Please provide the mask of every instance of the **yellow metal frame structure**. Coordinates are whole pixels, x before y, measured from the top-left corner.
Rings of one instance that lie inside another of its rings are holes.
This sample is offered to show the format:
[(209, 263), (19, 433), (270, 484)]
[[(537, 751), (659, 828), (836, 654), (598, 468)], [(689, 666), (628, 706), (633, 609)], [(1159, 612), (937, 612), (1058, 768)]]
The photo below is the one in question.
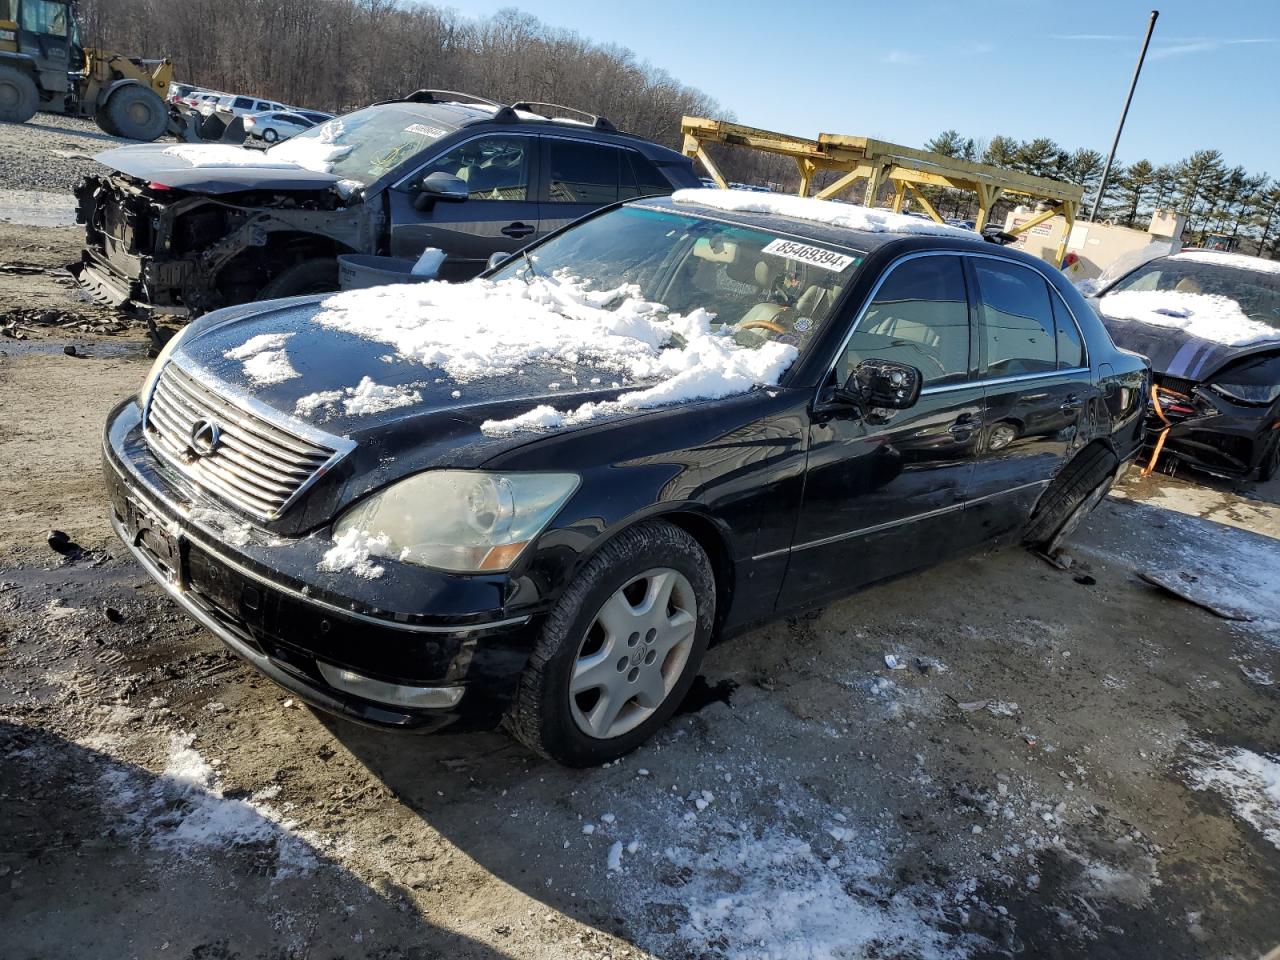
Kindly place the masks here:
[(700, 161), (718, 186), (727, 190), (728, 183), (704, 147), (709, 144), (725, 144), (793, 158), (798, 167), (800, 179), (799, 196), (810, 196), (815, 174), (822, 170), (840, 174), (835, 181), (814, 194), (818, 199), (830, 199), (851, 188), (858, 180), (866, 180), (862, 203), (872, 207), (882, 184), (891, 183), (894, 191), (892, 210), (900, 213), (908, 193), (932, 219), (942, 224), (943, 218), (924, 195), (921, 186), (941, 186), (974, 193), (978, 199), (977, 231), (982, 232), (996, 203), (1008, 193), (1044, 202), (1047, 208), (1008, 232), (1017, 236), (1058, 215), (1065, 217), (1066, 228), (1056, 250), (1054, 265), (1061, 264), (1072, 225), (1078, 213), (1083, 191), (1081, 186), (965, 160), (869, 138), (823, 133), (815, 140), (754, 128), (722, 120), (686, 116), (682, 117), (683, 153)]

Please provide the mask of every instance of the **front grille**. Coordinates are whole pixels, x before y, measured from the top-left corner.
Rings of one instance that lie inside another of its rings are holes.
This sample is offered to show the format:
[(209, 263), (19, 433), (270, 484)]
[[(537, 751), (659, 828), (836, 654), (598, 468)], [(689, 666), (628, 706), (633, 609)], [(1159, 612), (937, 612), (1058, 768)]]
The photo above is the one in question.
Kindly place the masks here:
[[(274, 520), (332, 463), (350, 448), (349, 442), (331, 437), (329, 445), (306, 439), (225, 398), (171, 362), (163, 370), (145, 413), (145, 435), (150, 449), (197, 485), (246, 513), (262, 520)], [(202, 421), (217, 425), (217, 442), (198, 456), (192, 445), (193, 426)]]

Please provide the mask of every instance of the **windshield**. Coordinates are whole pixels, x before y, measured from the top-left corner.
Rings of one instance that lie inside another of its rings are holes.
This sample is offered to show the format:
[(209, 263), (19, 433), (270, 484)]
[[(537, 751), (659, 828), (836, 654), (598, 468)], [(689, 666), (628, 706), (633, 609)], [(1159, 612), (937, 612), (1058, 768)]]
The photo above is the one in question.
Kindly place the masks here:
[(642, 299), (658, 303), (671, 313), (687, 314), (700, 308), (714, 315), (713, 329), (731, 327), (736, 341), (746, 347), (774, 340), (803, 348), (823, 326), (865, 255), (827, 242), (815, 243), (756, 229), (640, 207), (625, 207), (597, 216), (524, 254), (518, 254), (491, 275), (494, 280), (512, 277), (573, 278), (599, 291), (634, 284)]
[(1200, 260), (1161, 258), (1145, 264), (1108, 290), (1108, 294), (1126, 291), (1171, 291), (1180, 293), (1218, 295), (1236, 302), (1246, 317), (1280, 330), (1280, 272), (1272, 273), (1229, 266), (1208, 259)]
[(404, 105), (388, 104), (369, 107), (325, 122), (268, 150), (272, 159), (291, 161), (305, 168), (334, 175), (366, 186), (450, 132), (447, 128), (424, 119), (420, 112)]

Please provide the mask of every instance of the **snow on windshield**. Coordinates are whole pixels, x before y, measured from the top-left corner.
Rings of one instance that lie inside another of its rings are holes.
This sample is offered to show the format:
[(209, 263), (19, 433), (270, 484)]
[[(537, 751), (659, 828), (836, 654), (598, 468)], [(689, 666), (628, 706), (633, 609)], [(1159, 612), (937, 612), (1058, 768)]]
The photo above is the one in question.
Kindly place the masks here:
[(1206, 250), (1183, 250), (1171, 258), (1175, 261), (1190, 261), (1208, 263), (1230, 268), (1255, 271), (1272, 274), (1280, 274), (1280, 262), (1241, 254)]
[(295, 169), (297, 164), (287, 159), (274, 156), (269, 157), (263, 150), (252, 150), (237, 146), (225, 144), (183, 144), (164, 148), (163, 154), (183, 160), (196, 168), (227, 168), (250, 167), (262, 169)]
[(1099, 310), (1106, 317), (1117, 320), (1133, 320), (1159, 326), (1180, 329), (1193, 336), (1231, 346), (1276, 339), (1277, 330), (1246, 315), (1236, 301), (1224, 296), (1173, 291), (1143, 291), (1127, 290), (1108, 294), (1099, 300)]
[(814, 198), (736, 190), (711, 189), (683, 189), (672, 193), (675, 202), (693, 203), (733, 212), (770, 214), (844, 228), (869, 232), (888, 232), (952, 236), (973, 240), (976, 236), (973, 231), (891, 211)]
[(346, 130), (342, 118), (336, 118), (323, 123), (314, 134), (310, 132), (290, 139), (272, 148), (268, 151), (273, 160), (279, 160), (321, 173), (330, 173), (335, 162), (350, 153), (354, 148), (354, 144), (339, 144), (339, 140)]
[(540, 406), (511, 421), (487, 421), (484, 432), (494, 435), (580, 423), (598, 416), (694, 400), (719, 398), (777, 382), (799, 353), (793, 345), (768, 340), (750, 348), (735, 341), (732, 328), (712, 329), (714, 315), (697, 308), (686, 315), (668, 314), (661, 304), (642, 299), (635, 285), (597, 292), (566, 276), (448, 284), (442, 282), (388, 286), (344, 292), (324, 300), (314, 323), (391, 345), (400, 357), (438, 368), (458, 382), (513, 374), (530, 364), (589, 365), (617, 372), (621, 381), (644, 381), (646, 387), (611, 401), (589, 402), (569, 411)]

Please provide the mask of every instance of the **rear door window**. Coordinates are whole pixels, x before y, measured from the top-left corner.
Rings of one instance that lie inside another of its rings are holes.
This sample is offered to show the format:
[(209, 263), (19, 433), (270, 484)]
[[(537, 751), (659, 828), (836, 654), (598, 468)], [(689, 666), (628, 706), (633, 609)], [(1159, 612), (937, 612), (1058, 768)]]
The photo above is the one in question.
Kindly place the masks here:
[(607, 145), (556, 138), (547, 138), (549, 146), (549, 201), (554, 202), (603, 205), (615, 202), (619, 199), (619, 168), (622, 157), (619, 149)]
[(1002, 377), (1053, 371), (1057, 367), (1054, 319), (1047, 285), (1043, 276), (1020, 264), (984, 258), (972, 258), (971, 262), (977, 285), (975, 296), (982, 325), (985, 363), (988, 377)]
[(848, 344), (838, 370), (839, 382), (843, 383), (859, 362), (869, 359), (890, 360), (908, 364), (922, 370), (924, 386), (964, 383), (969, 377), (971, 352), (969, 310), (962, 264), (957, 256), (924, 256), (905, 261), (892, 268), (864, 313)]

